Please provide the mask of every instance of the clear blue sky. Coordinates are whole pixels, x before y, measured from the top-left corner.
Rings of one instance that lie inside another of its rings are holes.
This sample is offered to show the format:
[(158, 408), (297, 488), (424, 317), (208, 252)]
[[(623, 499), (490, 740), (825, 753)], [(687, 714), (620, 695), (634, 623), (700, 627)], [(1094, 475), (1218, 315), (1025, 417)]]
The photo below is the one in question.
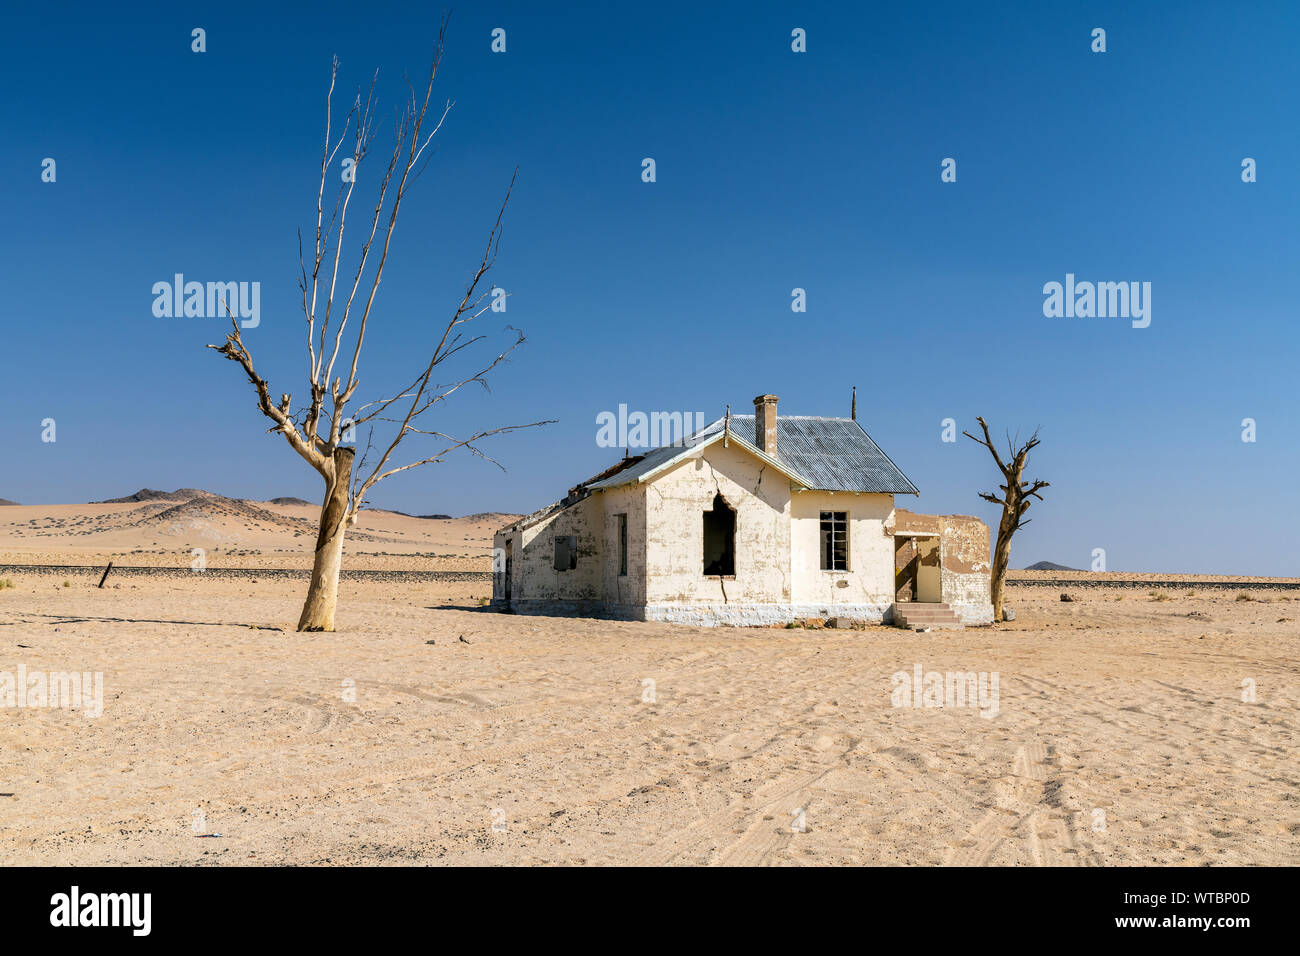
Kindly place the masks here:
[[(487, 393), (465, 393), (440, 422), (448, 431), (546, 417), (559, 424), (492, 442), (506, 473), (468, 455), (385, 481), (373, 503), (415, 513), (535, 509), (620, 455), (596, 445), (596, 414), (618, 408), (749, 412), (754, 394), (776, 392), (785, 413), (846, 415), (853, 384), (863, 424), (923, 492), (904, 506), (997, 517), (975, 494), (997, 484), (988, 455), (971, 442), (941, 443), (941, 419), (1043, 433), (1028, 475), (1053, 482), (1013, 551), (1016, 567), (1044, 558), (1084, 568), (1102, 546), (1111, 569), (1300, 574), (1296, 392), (1300, 194), (1300, 3), (1042, 4), (463, 4), (455, 8), (437, 96), (456, 100), (432, 162), (404, 207), (362, 370), (364, 399), (409, 373), (429, 330), (458, 300), (515, 165), (521, 168), (494, 278), (511, 293), (508, 313), (481, 320), (496, 342), (509, 321), (530, 339)], [(220, 319), (155, 319), (150, 286), (179, 272), (198, 280), (260, 280), (262, 325), (246, 337), (274, 394), (306, 395), (295, 230), (311, 223), (330, 56), (341, 57), (345, 91), (380, 71), (379, 99), (389, 110), (426, 68), (438, 7), (406, 3), (221, 4), (13, 6), (0, 35), (4, 80), (0, 266), (4, 289), (0, 496), (27, 502), (85, 501), (152, 487), (198, 486), (238, 497), (320, 496), (319, 478), (267, 427), (237, 366), (202, 348), (225, 335)], [(1069, 274), (1095, 281), (1151, 281), (1152, 325), (1140, 330), (1121, 319), (1044, 318), (1042, 285)], [(958, 182), (940, 183), (942, 158), (957, 159)], [(791, 313), (792, 288), (807, 289), (808, 312)], [(207, 53), (190, 52), (190, 30), (207, 30)], [(1242, 158), (1258, 161), (1258, 183), (1241, 182)], [(492, 28), (507, 30), (507, 53), (490, 52)], [(807, 53), (790, 51), (792, 28), (807, 30)], [(1092, 28), (1107, 30), (1107, 53), (1090, 51)], [(657, 160), (657, 183), (641, 182), (642, 158)], [(57, 182), (41, 183), (42, 158), (57, 160)], [(1258, 441), (1240, 441), (1244, 417), (1257, 419)], [(57, 420), (57, 443), (40, 442), (45, 417)]]

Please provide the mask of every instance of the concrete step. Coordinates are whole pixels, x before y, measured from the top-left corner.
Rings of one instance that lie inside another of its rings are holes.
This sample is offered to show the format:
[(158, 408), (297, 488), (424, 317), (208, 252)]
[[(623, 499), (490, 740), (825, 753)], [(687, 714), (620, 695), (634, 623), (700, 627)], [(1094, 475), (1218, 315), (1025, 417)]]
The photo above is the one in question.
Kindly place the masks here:
[(963, 629), (962, 623), (946, 604), (936, 603), (901, 602), (894, 605), (894, 620), (896, 625), (909, 628), (923, 627), (933, 629)]

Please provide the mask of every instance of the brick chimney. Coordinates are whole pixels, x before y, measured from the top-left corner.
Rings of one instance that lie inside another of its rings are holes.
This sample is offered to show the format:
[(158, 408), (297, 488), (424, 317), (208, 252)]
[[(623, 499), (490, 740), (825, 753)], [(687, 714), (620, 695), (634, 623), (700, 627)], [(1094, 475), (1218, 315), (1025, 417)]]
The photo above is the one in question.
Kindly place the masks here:
[(777, 410), (778, 396), (770, 394), (758, 395), (754, 400), (756, 425), (755, 440), (755, 446), (770, 456), (777, 457)]

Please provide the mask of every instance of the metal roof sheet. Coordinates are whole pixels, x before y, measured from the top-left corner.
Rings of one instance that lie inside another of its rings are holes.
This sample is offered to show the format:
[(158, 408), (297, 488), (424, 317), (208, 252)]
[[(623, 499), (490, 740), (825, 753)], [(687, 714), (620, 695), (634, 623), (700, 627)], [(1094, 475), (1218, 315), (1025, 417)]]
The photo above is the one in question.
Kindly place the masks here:
[[(918, 489), (898, 468), (855, 420), (812, 416), (778, 416), (776, 460), (809, 482), (809, 487), (816, 490), (906, 494), (919, 494)], [(652, 449), (635, 465), (587, 486), (593, 490), (639, 481), (705, 441), (715, 437), (723, 430), (723, 419), (711, 423), (679, 444)], [(731, 433), (749, 444), (755, 440), (753, 415), (732, 415)]]

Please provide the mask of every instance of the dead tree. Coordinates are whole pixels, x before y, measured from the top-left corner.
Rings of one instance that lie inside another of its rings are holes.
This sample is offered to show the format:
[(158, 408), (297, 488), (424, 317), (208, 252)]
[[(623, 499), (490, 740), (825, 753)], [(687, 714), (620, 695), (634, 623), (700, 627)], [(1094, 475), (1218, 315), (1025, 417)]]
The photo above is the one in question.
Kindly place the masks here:
[[(267, 381), (260, 376), (233, 314), (233, 329), (222, 346), (207, 345), (241, 365), (255, 391), (258, 409), (274, 424), (268, 431), (282, 434), (291, 448), (321, 475), (325, 488), (311, 580), (297, 630), (333, 631), (345, 527), (354, 525), (373, 485), (395, 474), (442, 460), (450, 452), (463, 448), (501, 467), (476, 445), (484, 438), (547, 422), (497, 426), (457, 438), (429, 426), (424, 415), (471, 382), (487, 388), (487, 376), (525, 341), (517, 329), (512, 344), (473, 370), (434, 379), (445, 363), (486, 337), (466, 334), (461, 328), (490, 309), (483, 280), (496, 260), (504, 212), (514, 185), (513, 176), (481, 259), (461, 300), (447, 319), (413, 331), (411, 348), (431, 348), (426, 362), (412, 371), (408, 385), (353, 409), (361, 354), (403, 200), (427, 161), (424, 153), (454, 104), (448, 101), (430, 130), (426, 122), (434, 82), (443, 53), (447, 22), (444, 18), (432, 56), (427, 85), (421, 99), (408, 81), (409, 99), (396, 118), (394, 149), (377, 181), (378, 195), (368, 231), (357, 249), (355, 272), (348, 268), (340, 285), (343, 235), (352, 196), (374, 136), (373, 107), (376, 73), (364, 102), (359, 88), (338, 139), (333, 140), (332, 109), (340, 61), (333, 60), (328, 96), (311, 270), (307, 270), (299, 231), (300, 278), (309, 370), (307, 403), (295, 411), (288, 392), (274, 402)], [(351, 176), (343, 175), (328, 223), (323, 215), (327, 179), (350, 132)], [(433, 437), (441, 447), (404, 459), (394, 457), (405, 438), (414, 435)], [(370, 426), (371, 441), (359, 462), (348, 443), (356, 428)], [(373, 444), (376, 426), (383, 432), (377, 445)], [(368, 463), (370, 449), (383, 449)]]
[(989, 502), (1003, 506), (994, 551), (990, 594), (995, 622), (1002, 620), (1005, 583), (1008, 568), (1012, 535), (1030, 521), (1023, 518), (1034, 497), (1043, 500), (1038, 491), (1049, 486), (1049, 482), (1041, 480), (1030, 483), (1022, 478), (1030, 450), (1039, 444), (1038, 430), (1017, 451), (1009, 435), (1007, 440), (1009, 460), (1004, 462), (991, 439), (988, 426), (980, 416), (977, 420), (983, 432), (982, 439), (963, 431), (966, 436), (985, 446), (992, 455), (1005, 480), (1005, 484), (1000, 485), (1001, 496), (991, 493), (980, 493), (979, 497)]

